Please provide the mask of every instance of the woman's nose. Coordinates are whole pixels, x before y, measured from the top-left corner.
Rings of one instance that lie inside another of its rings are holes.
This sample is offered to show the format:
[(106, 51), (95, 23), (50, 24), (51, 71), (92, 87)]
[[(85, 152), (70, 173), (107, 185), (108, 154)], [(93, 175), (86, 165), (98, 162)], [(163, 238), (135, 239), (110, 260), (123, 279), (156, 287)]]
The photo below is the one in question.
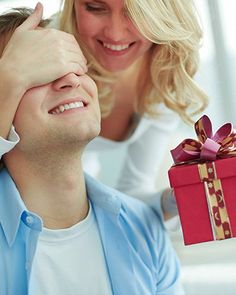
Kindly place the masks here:
[(127, 24), (127, 20), (125, 16), (123, 15), (112, 15), (109, 19), (109, 21), (106, 26), (104, 30), (104, 33), (107, 38), (112, 41), (119, 42), (117, 41), (122, 41), (127, 38), (128, 28)]
[(68, 90), (68, 88), (78, 88), (80, 85), (80, 77), (77, 75), (73, 73), (70, 73), (60, 78), (53, 82), (53, 86), (54, 90), (59, 91)]

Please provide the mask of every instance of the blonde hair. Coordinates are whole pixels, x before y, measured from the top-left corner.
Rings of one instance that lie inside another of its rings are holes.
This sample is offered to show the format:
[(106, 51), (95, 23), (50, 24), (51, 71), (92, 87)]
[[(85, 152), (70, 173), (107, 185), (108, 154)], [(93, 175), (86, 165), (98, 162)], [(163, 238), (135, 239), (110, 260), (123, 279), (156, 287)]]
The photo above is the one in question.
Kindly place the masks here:
[[(142, 81), (145, 73), (145, 83), (139, 83), (140, 87), (138, 90), (137, 111), (141, 114), (155, 115), (155, 104), (162, 102), (169, 108), (178, 113), (185, 122), (192, 122), (191, 116), (200, 112), (207, 106), (208, 100), (206, 95), (192, 79), (198, 68), (199, 60), (199, 50), (202, 37), (202, 31), (199, 23), (199, 19), (193, 1), (189, 0), (124, 0), (126, 10), (129, 17), (138, 28), (142, 35), (153, 43), (142, 69)], [(97, 83), (99, 91), (99, 96), (101, 109), (103, 117), (109, 113), (113, 105), (114, 97), (111, 92), (111, 87), (114, 82), (113, 75), (102, 68), (81, 42), (76, 30), (76, 21), (74, 9), (74, 0), (66, 0), (60, 16), (60, 29), (75, 35), (86, 57), (89, 61), (89, 73)]]

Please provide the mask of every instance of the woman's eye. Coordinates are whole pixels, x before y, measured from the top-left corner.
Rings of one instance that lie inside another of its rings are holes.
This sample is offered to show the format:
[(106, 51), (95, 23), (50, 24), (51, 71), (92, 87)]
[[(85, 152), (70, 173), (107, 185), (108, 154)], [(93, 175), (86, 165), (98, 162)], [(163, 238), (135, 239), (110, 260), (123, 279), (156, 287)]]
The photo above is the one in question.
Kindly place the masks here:
[(85, 6), (86, 10), (92, 12), (99, 13), (103, 13), (107, 11), (107, 8), (103, 6), (90, 3), (86, 3)]

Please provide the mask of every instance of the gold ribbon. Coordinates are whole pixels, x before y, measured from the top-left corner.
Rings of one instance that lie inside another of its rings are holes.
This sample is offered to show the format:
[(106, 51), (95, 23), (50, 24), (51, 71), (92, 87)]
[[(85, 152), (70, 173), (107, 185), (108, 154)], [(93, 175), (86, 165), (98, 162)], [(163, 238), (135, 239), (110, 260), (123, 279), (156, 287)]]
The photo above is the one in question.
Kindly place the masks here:
[(198, 164), (198, 167), (200, 178), (204, 185), (210, 216), (211, 223), (213, 235), (215, 240), (227, 239), (232, 237), (232, 232), (229, 218), (225, 202), (223, 191), (221, 184), (221, 180), (217, 179), (217, 175), (215, 167), (214, 162), (207, 162), (202, 164)]

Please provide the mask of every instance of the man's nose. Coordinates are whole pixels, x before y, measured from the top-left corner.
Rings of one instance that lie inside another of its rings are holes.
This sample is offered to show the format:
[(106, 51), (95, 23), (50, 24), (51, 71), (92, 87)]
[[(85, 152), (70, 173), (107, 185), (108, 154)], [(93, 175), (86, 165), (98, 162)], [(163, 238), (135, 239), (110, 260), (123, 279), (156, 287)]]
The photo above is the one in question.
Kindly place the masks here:
[(70, 73), (60, 78), (53, 82), (53, 86), (54, 90), (59, 91), (68, 90), (68, 88), (78, 88), (80, 85), (80, 77), (73, 73)]
[(110, 15), (109, 21), (106, 25), (105, 29), (104, 30), (104, 34), (109, 40), (117, 42), (120, 41), (124, 40), (127, 36), (128, 32), (127, 20), (126, 16), (120, 14)]

